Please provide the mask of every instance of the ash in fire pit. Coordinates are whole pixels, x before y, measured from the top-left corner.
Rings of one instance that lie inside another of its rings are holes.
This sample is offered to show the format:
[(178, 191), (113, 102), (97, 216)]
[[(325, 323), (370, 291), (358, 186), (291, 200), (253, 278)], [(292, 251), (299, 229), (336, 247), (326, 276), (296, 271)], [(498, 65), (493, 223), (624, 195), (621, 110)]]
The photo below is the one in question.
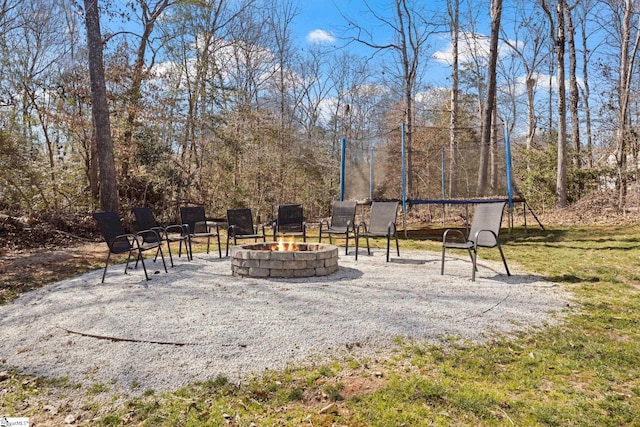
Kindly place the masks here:
[(336, 272), (338, 268), (338, 249), (335, 245), (316, 243), (290, 243), (275, 242), (271, 243), (258, 243), (231, 247), (231, 266), (233, 275), (238, 276), (256, 277), (291, 278), (301, 277), (324, 276)]

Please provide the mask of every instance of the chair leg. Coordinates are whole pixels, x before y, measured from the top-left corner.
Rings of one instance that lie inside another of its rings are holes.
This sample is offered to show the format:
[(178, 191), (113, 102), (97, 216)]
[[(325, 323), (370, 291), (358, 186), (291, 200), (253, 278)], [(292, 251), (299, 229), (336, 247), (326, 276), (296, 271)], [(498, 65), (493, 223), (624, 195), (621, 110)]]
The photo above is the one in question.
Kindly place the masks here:
[(219, 254), (219, 258), (222, 258), (221, 249), (220, 235), (218, 233), (217, 235), (217, 242)]
[(387, 235), (387, 239), (386, 256), (386, 262), (389, 262), (390, 258), (390, 235)]
[(173, 269), (174, 265), (172, 257), (172, 253), (170, 243), (168, 239), (166, 241), (167, 245), (167, 248), (170, 259), (170, 264)]
[(475, 278), (477, 267), (476, 268), (477, 256), (477, 250), (475, 250), (473, 251), (472, 260), (472, 281), (475, 282)]
[(477, 248), (475, 248), (472, 253), (472, 250), (470, 249), (468, 249), (468, 252), (470, 256), (470, 258), (474, 266), (474, 270), (477, 271), (476, 263), (474, 259), (474, 255), (475, 253), (477, 258)]
[(109, 250), (106, 260), (105, 265), (103, 272), (102, 279), (101, 283), (104, 283), (105, 278), (109, 261), (111, 253)]
[(444, 271), (445, 259), (446, 246), (443, 245), (442, 250), (441, 270), (441, 275), (444, 275)]
[(168, 272), (162, 249), (162, 246), (161, 241), (158, 246), (158, 251), (161, 257), (163, 264), (163, 268), (164, 266), (165, 273), (169, 273)]
[[(138, 258), (140, 261), (143, 267), (144, 272), (146, 280), (150, 280), (148, 275), (146, 267), (144, 261), (142, 253), (142, 251), (138, 250)], [(165, 266), (165, 271), (166, 269), (166, 264)], [(137, 265), (137, 260), (136, 263)]]
[(346, 241), (345, 244), (345, 255), (348, 255), (349, 240), (349, 236), (348, 232), (346, 233), (345, 234)]
[(507, 265), (506, 259), (504, 255), (501, 247), (499, 243), (498, 245), (497, 245), (500, 252), (501, 258), (502, 256), (503, 263), (505, 267), (506, 272), (508, 276), (511, 276), (510, 272)]
[[(187, 237), (188, 238), (184, 240), (185, 252), (188, 260), (191, 261), (192, 258), (191, 257), (189, 251), (189, 247), (188, 242), (189, 238)], [(181, 257), (182, 251), (183, 239), (181, 239), (179, 245), (179, 251), (178, 256)]]
[(397, 235), (396, 233), (395, 238), (397, 252), (397, 256), (400, 257), (399, 246), (399, 244)]
[(209, 254), (210, 250), (210, 240), (211, 236), (209, 234), (207, 237), (207, 249), (206, 253)]
[(359, 232), (356, 232), (355, 239), (355, 258), (356, 262), (358, 260), (359, 244), (360, 237)]
[[(133, 249), (132, 249), (130, 250), (129, 251), (127, 261), (125, 267), (125, 272), (123, 273), (127, 274), (128, 265), (129, 265), (132, 254)], [(138, 269), (137, 268), (137, 266), (140, 259), (140, 253), (139, 255), (136, 259), (136, 264), (135, 262), (134, 268)]]
[(154, 256), (153, 262), (155, 263), (157, 260), (158, 254), (161, 254), (161, 247), (162, 241), (160, 241), (158, 245), (158, 247)]

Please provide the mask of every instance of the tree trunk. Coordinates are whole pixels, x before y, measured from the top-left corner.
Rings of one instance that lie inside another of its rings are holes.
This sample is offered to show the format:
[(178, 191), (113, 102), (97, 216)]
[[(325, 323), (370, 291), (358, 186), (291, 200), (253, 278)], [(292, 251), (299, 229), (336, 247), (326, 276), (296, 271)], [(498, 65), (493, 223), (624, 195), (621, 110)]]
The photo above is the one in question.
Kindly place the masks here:
[(456, 183), (457, 169), (456, 155), (457, 147), (458, 109), (459, 81), (459, 0), (449, 0), (448, 2), (451, 25), (452, 49), (453, 58), (452, 62), (452, 76), (450, 130), (449, 147), (449, 186), (448, 190), (450, 198), (456, 197), (457, 193), (457, 181)]
[(495, 108), (495, 102), (497, 86), (497, 75), (496, 75), (498, 51), (498, 43), (501, 17), (502, 7), (502, 0), (492, 0), (491, 9), (491, 16), (492, 20), (491, 25), (490, 56), (489, 61), (487, 91), (487, 97), (482, 116), (482, 128), (480, 152), (480, 160), (478, 176), (477, 195), (481, 197), (485, 193), (487, 188), (490, 144), (492, 128), (493, 111)]
[(498, 128), (497, 106), (494, 106), (493, 111), (493, 116), (491, 129), (490, 142), (489, 171), (490, 169), (489, 182), (489, 187), (492, 195), (496, 194), (497, 188), (497, 179), (498, 175), (497, 166), (497, 150)]
[(567, 39), (569, 50), (569, 68), (570, 102), (571, 128), (572, 132), (571, 139), (574, 151), (573, 156), (573, 163), (578, 169), (582, 167), (581, 150), (579, 113), (578, 109), (579, 97), (579, 91), (576, 74), (577, 64), (577, 57), (575, 45), (575, 31), (571, 14), (571, 9), (565, 4), (564, 16), (567, 24)]
[(557, 149), (557, 168), (556, 191), (556, 208), (565, 208), (568, 202), (567, 193), (567, 165), (566, 142), (566, 104), (565, 81), (565, 67), (564, 63), (565, 51), (565, 32), (564, 11), (567, 3), (563, 0), (559, 0), (556, 11), (557, 17), (557, 36), (556, 40), (557, 48), (557, 66), (558, 102), (558, 126)]
[(631, 130), (628, 129), (630, 120), (629, 113), (629, 102), (632, 78), (633, 65), (640, 43), (640, 30), (636, 29), (636, 36), (632, 47), (631, 44), (631, 34), (633, 26), (631, 22), (634, 11), (632, 0), (625, 0), (624, 13), (622, 26), (620, 58), (619, 93), (619, 119), (617, 137), (617, 168), (618, 177), (617, 181), (618, 191), (618, 204), (621, 209), (624, 209), (626, 203), (627, 183), (627, 139)]
[(593, 150), (591, 118), (591, 113), (589, 100), (590, 96), (589, 75), (588, 71), (589, 67), (589, 50), (587, 40), (587, 28), (586, 11), (580, 20), (582, 40), (582, 50), (583, 54), (582, 63), (583, 90), (582, 97), (584, 106), (585, 118), (587, 162), (588, 168), (593, 168)]
[(100, 177), (100, 208), (104, 211), (118, 211), (118, 199), (116, 177), (116, 172), (110, 126), (110, 121), (104, 73), (102, 37), (101, 33), (97, 0), (84, 0), (85, 10), (85, 22), (87, 33), (89, 64), (91, 87), (92, 113), (95, 131)]

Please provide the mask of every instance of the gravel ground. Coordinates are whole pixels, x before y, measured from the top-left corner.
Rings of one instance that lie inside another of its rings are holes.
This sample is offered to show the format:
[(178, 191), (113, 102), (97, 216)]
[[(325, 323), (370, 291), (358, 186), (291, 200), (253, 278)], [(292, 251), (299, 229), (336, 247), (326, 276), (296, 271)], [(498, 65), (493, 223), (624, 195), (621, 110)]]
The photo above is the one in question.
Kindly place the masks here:
[(100, 283), (102, 271), (95, 271), (25, 294), (11, 304), (0, 306), (0, 365), (47, 377), (66, 377), (81, 384), (108, 383), (126, 390), (173, 390), (190, 383), (212, 379), (220, 375), (239, 380), (268, 369), (278, 369), (346, 355), (384, 357), (395, 348), (395, 338), (405, 337), (437, 343), (451, 337), (481, 342), (495, 335), (539, 328), (559, 321), (571, 297), (557, 285), (512, 270), (511, 278), (504, 275), (502, 265), (481, 261), (476, 283), (470, 281), (471, 267), (468, 259), (449, 259), (444, 277), (440, 275), (439, 254), (422, 251), (402, 251), (399, 257), (386, 264), (383, 251), (378, 250), (371, 256), (360, 256), (358, 262), (340, 252), (340, 271), (324, 278), (258, 280), (231, 276), (229, 259), (218, 259), (216, 255), (197, 254), (192, 263), (181, 258), (168, 273), (158, 272), (146, 283), (141, 270), (122, 275), (123, 266), (110, 266), (104, 285)]

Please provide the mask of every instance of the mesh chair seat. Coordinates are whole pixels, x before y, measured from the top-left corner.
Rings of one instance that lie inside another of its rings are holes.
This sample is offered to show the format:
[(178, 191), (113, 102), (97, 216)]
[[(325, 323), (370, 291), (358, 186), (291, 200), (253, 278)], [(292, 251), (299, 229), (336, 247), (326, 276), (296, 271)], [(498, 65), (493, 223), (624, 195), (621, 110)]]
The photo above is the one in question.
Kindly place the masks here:
[(301, 204), (286, 204), (278, 206), (278, 214), (277, 218), (273, 223), (273, 237), (274, 241), (281, 236), (301, 236), (306, 243), (306, 224), (304, 220), (303, 207)]
[(263, 242), (266, 242), (265, 228), (263, 224), (261, 227), (254, 227), (252, 210), (249, 208), (242, 208), (238, 209), (227, 209), (227, 222), (228, 228), (227, 237), (226, 254), (228, 255), (230, 240), (232, 239), (235, 246), (238, 240), (249, 239), (256, 241), (261, 238)]
[(356, 202), (350, 201), (337, 201), (333, 204), (330, 222), (325, 221), (321, 221), (319, 231), (319, 242), (322, 242), (323, 233), (328, 235), (330, 244), (332, 242), (332, 235), (344, 235), (345, 239), (345, 255), (348, 254), (349, 240), (350, 235), (355, 236), (355, 224)]
[(397, 256), (400, 256), (396, 222), (398, 202), (372, 202), (370, 216), (369, 227), (365, 222), (361, 222), (358, 226), (356, 232), (356, 249), (355, 258), (357, 261), (360, 237), (366, 237), (367, 253), (371, 254), (369, 241), (369, 237), (385, 237), (387, 242), (386, 249), (386, 261), (389, 262), (390, 258), (390, 242), (393, 237), (395, 239)]
[(157, 233), (143, 233), (144, 243), (153, 243), (158, 237), (161, 241), (166, 242), (168, 251), (170, 258), (170, 263), (173, 268), (174, 265), (171, 247), (171, 243), (179, 242), (179, 249), (178, 256), (181, 257), (183, 242), (187, 255), (187, 259), (191, 259), (189, 252), (188, 238), (189, 238), (187, 229), (184, 224), (179, 224), (169, 225), (164, 227), (159, 225), (151, 209), (147, 207), (136, 207), (132, 209), (136, 220), (136, 224), (139, 230), (152, 230)]
[[(150, 280), (147, 271), (143, 256), (143, 251), (156, 249), (154, 263), (159, 254), (162, 260), (165, 272), (167, 272), (166, 265), (162, 251), (162, 241), (156, 230), (143, 230), (134, 234), (125, 232), (124, 228), (117, 213), (112, 211), (105, 212), (94, 212), (93, 216), (109, 249), (104, 268), (101, 282), (104, 283), (105, 278), (108, 267), (111, 254), (128, 254), (124, 273), (126, 274), (133, 254), (136, 253), (136, 259), (135, 268), (139, 261), (143, 267), (146, 280)], [(144, 235), (154, 235), (155, 237), (148, 237), (146, 242)]]
[(441, 274), (444, 274), (445, 258), (446, 249), (463, 249), (467, 250), (471, 258), (472, 264), (472, 281), (475, 281), (475, 276), (477, 269), (477, 252), (479, 247), (491, 248), (498, 247), (507, 275), (511, 275), (499, 240), (499, 236), (501, 227), (504, 209), (506, 202), (502, 202), (481, 203), (476, 206), (470, 230), (468, 236), (456, 229), (446, 229), (443, 235)]
[(207, 224), (204, 206), (189, 206), (187, 207), (180, 207), (180, 215), (182, 224), (186, 226), (184, 231), (187, 233), (190, 259), (193, 259), (192, 240), (198, 238), (207, 238), (206, 254), (210, 254), (210, 242), (212, 237), (217, 238), (219, 257), (222, 258), (221, 251), (221, 245), (219, 233), (211, 230)]

